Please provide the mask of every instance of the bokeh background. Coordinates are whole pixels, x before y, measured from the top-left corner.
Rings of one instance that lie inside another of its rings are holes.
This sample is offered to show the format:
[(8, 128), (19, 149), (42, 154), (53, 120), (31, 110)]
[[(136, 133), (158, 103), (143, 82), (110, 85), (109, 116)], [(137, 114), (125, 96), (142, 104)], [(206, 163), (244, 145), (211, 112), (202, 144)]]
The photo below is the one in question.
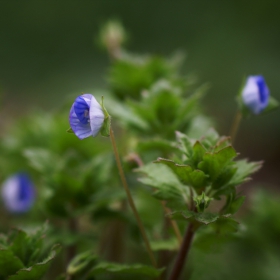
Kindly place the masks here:
[[(187, 59), (182, 71), (197, 75), (199, 83), (209, 82), (210, 88), (204, 100), (205, 109), (216, 120), (220, 133), (227, 134), (236, 110), (235, 96), (245, 76), (252, 74), (260, 74), (264, 75), (273, 96), (280, 101), (280, 86), (279, 82), (280, 66), (280, 22), (279, 13), (280, 3), (271, 0), (265, 1), (238, 0), (234, 1), (205, 0), (193, 1), (145, 1), (141, 0), (89, 1), (0, 1), (0, 79), (1, 101), (1, 125), (4, 129), (10, 119), (20, 116), (34, 107), (51, 110), (59, 107), (70, 94), (79, 94), (83, 92), (92, 92), (97, 88), (106, 88), (106, 73), (110, 62), (106, 54), (96, 45), (96, 39), (100, 26), (109, 19), (119, 19), (128, 30), (129, 36), (127, 48), (133, 52), (169, 55), (178, 49), (187, 53)], [(280, 119), (279, 111), (257, 118), (252, 118), (242, 122), (235, 148), (244, 156), (254, 160), (265, 160), (265, 166), (255, 177), (258, 182), (266, 182), (266, 186), (277, 189), (279, 162)]]

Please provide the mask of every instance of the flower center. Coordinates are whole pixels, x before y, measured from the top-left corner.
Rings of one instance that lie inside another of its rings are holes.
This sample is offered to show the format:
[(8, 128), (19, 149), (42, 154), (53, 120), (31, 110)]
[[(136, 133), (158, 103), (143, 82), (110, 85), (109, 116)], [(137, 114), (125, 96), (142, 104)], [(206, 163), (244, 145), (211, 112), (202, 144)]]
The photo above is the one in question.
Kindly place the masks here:
[(89, 107), (87, 103), (81, 96), (77, 97), (74, 103), (74, 110), (78, 118), (81, 123), (86, 124), (89, 122)]

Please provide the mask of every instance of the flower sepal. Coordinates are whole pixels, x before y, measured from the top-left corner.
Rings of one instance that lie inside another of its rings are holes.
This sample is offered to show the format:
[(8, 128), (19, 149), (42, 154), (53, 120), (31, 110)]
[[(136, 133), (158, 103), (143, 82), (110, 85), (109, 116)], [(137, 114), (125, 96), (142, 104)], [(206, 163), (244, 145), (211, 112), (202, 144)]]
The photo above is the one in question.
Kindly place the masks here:
[(267, 113), (272, 111), (278, 108), (279, 106), (279, 102), (274, 98), (270, 96), (270, 98), (267, 106), (263, 111), (262, 113)]
[(74, 132), (71, 127), (67, 129), (66, 132), (69, 133), (74, 133)]
[[(239, 110), (241, 113), (243, 118), (247, 118), (255, 115), (252, 111), (243, 104), (242, 97), (241, 95), (238, 95), (237, 100)], [(279, 107), (279, 103), (276, 99), (271, 96), (270, 96), (267, 107), (262, 111), (260, 115), (266, 114), (271, 112), (275, 110)]]
[(101, 103), (101, 107), (105, 117), (104, 120), (103, 124), (100, 130), (100, 134), (105, 137), (109, 137), (110, 135), (111, 121), (111, 117), (108, 112), (104, 106), (104, 98), (102, 95)]

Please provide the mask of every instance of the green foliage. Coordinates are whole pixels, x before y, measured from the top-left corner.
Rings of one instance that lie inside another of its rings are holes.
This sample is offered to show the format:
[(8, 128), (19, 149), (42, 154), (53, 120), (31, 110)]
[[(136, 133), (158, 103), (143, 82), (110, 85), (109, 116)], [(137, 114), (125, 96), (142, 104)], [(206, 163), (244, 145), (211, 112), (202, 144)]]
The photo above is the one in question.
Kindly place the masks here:
[[(45, 237), (42, 229), (32, 235), (22, 230), (13, 230), (7, 235), (0, 235), (0, 280), (13, 279), (40, 279), (48, 272), (47, 277), (60, 280), (127, 279), (146, 279), (165, 278), (165, 271), (169, 272), (173, 257), (180, 248), (180, 235), (190, 225), (196, 235), (193, 240), (194, 262), (190, 268), (194, 271), (191, 279), (231, 279), (227, 277), (216, 277), (212, 263), (208, 269), (214, 277), (207, 277), (207, 268), (198, 265), (206, 259), (203, 253), (212, 254), (217, 251), (222, 252), (232, 260), (223, 250), (231, 242), (248, 243), (249, 250), (244, 253), (251, 261), (254, 255), (251, 251), (262, 243), (278, 252), (270, 243), (264, 241), (263, 233), (277, 242), (279, 227), (279, 201), (272, 201), (263, 195), (255, 199), (254, 205), (257, 218), (247, 221), (251, 228), (245, 229), (232, 217), (240, 208), (246, 199), (238, 191), (238, 186), (248, 181), (250, 176), (261, 168), (261, 162), (250, 162), (245, 159), (235, 159), (239, 155), (232, 146), (230, 137), (221, 136), (212, 127), (214, 121), (203, 113), (201, 102), (207, 86), (195, 87), (191, 77), (180, 75), (182, 56), (167, 58), (157, 55), (144, 56), (128, 54), (122, 47), (127, 35), (119, 22), (109, 22), (100, 33), (100, 39), (110, 55), (112, 64), (108, 72), (108, 89), (101, 92), (106, 98), (106, 110), (102, 99), (101, 106), (106, 117), (100, 135), (109, 137), (111, 126), (111, 115), (114, 126), (127, 181), (152, 248), (157, 254), (160, 264), (157, 269), (147, 265), (147, 257), (137, 225), (127, 204), (125, 193), (121, 187), (109, 139), (99, 137), (80, 140), (67, 129), (69, 108), (55, 113), (34, 112), (11, 125), (9, 131), (3, 135), (0, 144), (0, 163), (1, 177), (8, 177), (11, 173), (26, 170), (31, 174), (37, 188), (37, 202), (32, 212), (18, 217), (10, 216), (4, 211), (0, 226), (10, 226), (10, 221), (23, 223), (28, 227), (35, 222), (50, 219), (51, 233)], [(63, 257), (53, 263), (58, 248), (48, 246), (58, 241), (64, 246)], [(276, 107), (277, 103), (273, 98), (265, 111), (269, 111)], [(222, 263), (225, 259), (212, 257)], [(52, 263), (56, 266), (52, 270), (48, 269)]]
[(78, 255), (72, 260), (68, 266), (67, 270), (67, 274), (75, 279), (91, 279), (92, 276), (101, 275), (105, 275), (109, 274), (115, 276), (115, 277), (127, 274), (130, 275), (149, 276), (149, 279), (157, 277), (161, 274), (164, 269), (156, 269), (150, 266), (139, 264), (122, 264), (110, 262), (100, 261), (97, 256), (96, 256), (90, 251), (84, 252)]
[(150, 266), (143, 265), (141, 264), (136, 264), (128, 265), (113, 263), (105, 262), (101, 262), (92, 269), (91, 275), (95, 275), (111, 273), (109, 274), (114, 275), (121, 275), (128, 274), (132, 276), (132, 275), (137, 274), (135, 275), (148, 276), (152, 279), (159, 276), (163, 271), (165, 269), (156, 269)]
[(22, 230), (17, 230), (15, 229), (10, 232), (5, 245), (0, 245), (0, 279), (7, 279), (24, 280), (37, 280), (42, 278), (45, 274), (48, 269), (50, 264), (53, 260), (57, 253), (60, 246), (56, 245), (51, 248), (50, 250), (45, 247), (43, 237), (45, 233), (45, 229), (44, 227), (33, 234), (29, 234)]
[(75, 257), (69, 264), (67, 268), (67, 274), (69, 275), (73, 275), (81, 277), (84, 277), (81, 275), (86, 274), (84, 275), (88, 274), (88, 271), (92, 269), (92, 266), (96, 263), (97, 259), (97, 258), (93, 253), (92, 251), (87, 251), (89, 252), (84, 252), (80, 254), (75, 256)]
[(187, 195), (187, 191), (177, 178), (167, 167), (163, 166), (157, 166), (151, 163), (138, 168), (136, 171), (140, 172), (148, 176), (139, 178), (139, 181), (154, 188), (155, 190), (154, 195), (157, 199), (168, 201), (169, 205), (173, 204), (173, 207), (180, 208), (185, 206), (186, 202)]
[(130, 100), (126, 101), (126, 106), (112, 104), (109, 108), (113, 115), (128, 129), (135, 131), (142, 138), (151, 138), (150, 135), (154, 137), (162, 137), (165, 139), (172, 139), (176, 130), (186, 132), (191, 126), (196, 117), (201, 110), (199, 102), (205, 90), (205, 86), (196, 90), (192, 95), (185, 97), (185, 87), (180, 85), (175, 84), (167, 80), (160, 80), (151, 87), (147, 88), (139, 100)]
[[(142, 183), (157, 188), (157, 198), (171, 203), (170, 207), (172, 211), (169, 216), (179, 221), (186, 220), (194, 224), (196, 228), (205, 225), (212, 224), (216, 233), (230, 233), (236, 231), (238, 223), (229, 217), (236, 212), (243, 204), (245, 197), (236, 195), (236, 187), (242, 183), (248, 180), (248, 176), (257, 171), (260, 167), (260, 162), (250, 163), (246, 160), (233, 161), (237, 154), (232, 146), (228, 137), (220, 137), (216, 131), (211, 129), (199, 140), (190, 139), (187, 135), (179, 132), (176, 133), (178, 145), (176, 160), (180, 160), (180, 164), (172, 160), (162, 158), (158, 158), (154, 167), (150, 164), (137, 169), (147, 176), (139, 179)], [(204, 211), (217, 199), (222, 196), (226, 196), (226, 201), (219, 213), (213, 213)], [(163, 166), (168, 168), (179, 181), (169, 180), (171, 177), (169, 173), (163, 169)], [(182, 184), (178, 187), (178, 181)], [(173, 195), (176, 189), (176, 196)], [(168, 178), (164, 177), (168, 174)], [(176, 205), (176, 198), (178, 202)]]
[(124, 54), (113, 62), (112, 66), (109, 73), (109, 82), (115, 95), (120, 99), (125, 99), (129, 97), (133, 99), (140, 99), (142, 91), (148, 89), (153, 84), (157, 81), (161, 79), (169, 79), (177, 83), (179, 83), (177, 76), (175, 59), (171, 59), (167, 60), (162, 57), (158, 56), (139, 56)]

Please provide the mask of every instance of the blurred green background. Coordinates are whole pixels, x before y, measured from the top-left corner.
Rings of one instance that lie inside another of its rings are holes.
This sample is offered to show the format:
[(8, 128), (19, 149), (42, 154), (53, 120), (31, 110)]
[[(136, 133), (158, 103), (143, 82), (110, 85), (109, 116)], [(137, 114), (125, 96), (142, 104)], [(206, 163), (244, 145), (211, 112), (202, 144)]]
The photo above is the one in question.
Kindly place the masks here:
[[(193, 1), (145, 1), (141, 0), (89, 1), (28, 1), (0, 1), (0, 56), (1, 126), (7, 126), (7, 120), (18, 117), (31, 108), (38, 107), (49, 110), (59, 107), (71, 93), (77, 95), (84, 91), (94, 93), (95, 88), (106, 88), (106, 77), (109, 61), (107, 54), (97, 47), (96, 39), (100, 26), (109, 19), (118, 18), (129, 32), (128, 50), (135, 52), (169, 55), (178, 49), (187, 52), (187, 59), (183, 68), (186, 73), (193, 73), (199, 77), (199, 83), (209, 82), (211, 87), (204, 101), (206, 111), (216, 119), (220, 133), (227, 134), (236, 110), (235, 96), (238, 91), (243, 79), (246, 75), (263, 74), (266, 80), (273, 96), (280, 100), (279, 68), (280, 62), (280, 21), (279, 14), (280, 2), (271, 0), (265, 1), (238, 0), (234, 1), (207, 0)], [(252, 160), (265, 160), (264, 168), (255, 176), (256, 181), (276, 186), (278, 175), (280, 150), (279, 146), (280, 134), (279, 125), (280, 117), (278, 111), (265, 116), (246, 120), (242, 123), (236, 144), (236, 149), (241, 152), (242, 157), (248, 157)]]

